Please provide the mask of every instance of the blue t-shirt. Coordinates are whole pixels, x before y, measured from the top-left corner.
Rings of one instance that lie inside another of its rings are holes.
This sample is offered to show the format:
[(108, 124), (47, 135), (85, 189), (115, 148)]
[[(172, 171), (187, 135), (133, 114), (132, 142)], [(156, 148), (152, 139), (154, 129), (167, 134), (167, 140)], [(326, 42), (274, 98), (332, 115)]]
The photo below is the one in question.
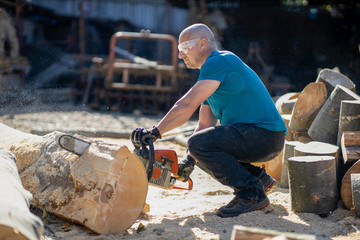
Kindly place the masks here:
[(252, 124), (273, 131), (287, 131), (285, 124), (274, 104), (265, 86), (255, 72), (250, 68), (238, 57), (234, 54), (228, 51), (214, 51), (207, 59), (201, 68), (198, 81), (205, 80), (215, 80), (221, 82), (217, 90), (202, 103), (209, 105), (215, 117), (220, 120), (220, 124), (224, 125), (240, 123)]

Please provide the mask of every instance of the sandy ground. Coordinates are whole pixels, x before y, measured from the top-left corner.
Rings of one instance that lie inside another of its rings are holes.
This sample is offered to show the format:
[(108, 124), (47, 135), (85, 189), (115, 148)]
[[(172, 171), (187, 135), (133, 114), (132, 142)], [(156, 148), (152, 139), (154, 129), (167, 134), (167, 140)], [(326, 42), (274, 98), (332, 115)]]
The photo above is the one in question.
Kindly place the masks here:
[[(146, 203), (150, 205), (150, 211), (142, 215), (138, 219), (124, 234), (112, 235), (98, 235), (83, 227), (35, 208), (31, 210), (41, 217), (45, 224), (45, 233), (42, 239), (74, 239), (78, 240), (85, 239), (209, 239), (230, 239), (234, 225), (239, 225), (294, 233), (315, 235), (317, 239), (360, 239), (360, 219), (355, 217), (354, 213), (344, 208), (340, 200), (337, 209), (332, 213), (325, 217), (310, 213), (292, 213), (289, 193), (287, 189), (276, 188), (269, 196), (271, 204), (263, 210), (251, 212), (232, 218), (220, 218), (214, 213), (218, 208), (228, 203), (233, 197), (231, 189), (220, 184), (197, 167), (192, 175), (194, 183), (193, 191), (175, 190), (165, 190), (149, 186)], [(66, 132), (77, 131), (91, 132), (98, 131), (123, 131), (128, 132), (138, 126), (152, 127), (161, 117), (150, 117), (138, 115), (89, 111), (85, 108), (68, 104), (63, 105), (29, 106), (8, 109), (0, 108), (0, 122), (23, 131), (38, 134), (57, 130)], [(171, 141), (156, 142), (156, 147), (164, 147), (176, 150), (180, 159), (184, 156), (186, 148)], [(131, 149), (131, 143), (127, 138), (123, 139), (108, 138), (104, 140), (126, 145)], [(196, 123), (191, 121), (189, 125)], [(183, 183), (177, 183), (183, 186)]]

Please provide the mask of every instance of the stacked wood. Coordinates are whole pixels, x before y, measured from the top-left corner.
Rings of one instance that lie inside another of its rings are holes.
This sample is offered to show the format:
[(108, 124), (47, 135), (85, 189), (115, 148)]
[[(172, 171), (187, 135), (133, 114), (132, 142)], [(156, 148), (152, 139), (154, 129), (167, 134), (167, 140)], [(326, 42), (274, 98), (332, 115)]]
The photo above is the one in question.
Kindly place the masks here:
[(294, 212), (305, 212), (319, 214), (328, 214), (337, 208), (338, 193), (336, 179), (335, 157), (331, 156), (296, 156), (288, 159), (289, 181), (289, 185), (291, 201), (291, 207)]
[(19, 176), (14, 154), (7, 150), (0, 150), (0, 206), (1, 204), (0, 213), (0, 239), (27, 240), (25, 239), (34, 240), (39, 240), (43, 234), (43, 224), (41, 219), (31, 213), (29, 209), (32, 197), (31, 193), (24, 189)]
[(337, 144), (340, 148), (341, 146), (341, 139), (344, 131), (360, 131), (360, 100), (343, 100), (345, 101), (341, 101), (340, 116), (339, 123), (339, 127), (337, 139)]
[(343, 100), (360, 100), (360, 98), (358, 95), (347, 88), (340, 85), (337, 85), (313, 121), (308, 131), (309, 136), (314, 140), (333, 144), (337, 144), (337, 140), (339, 125), (339, 117), (341, 102)]
[(279, 186), (282, 188), (289, 188), (288, 175), (288, 160), (289, 158), (294, 156), (294, 151), (296, 146), (303, 144), (302, 142), (296, 141), (285, 141), (283, 158), (282, 159), (282, 168), (280, 182)]
[(28, 134), (18, 131), (0, 123), (0, 147), (11, 151), (15, 154), (20, 177), (25, 189), (31, 192), (34, 198), (31, 204), (39, 208), (81, 224), (99, 234), (115, 234), (123, 232), (133, 224), (140, 214), (144, 206), (148, 187), (147, 176), (142, 163), (135, 154), (126, 147), (95, 140), (91, 141), (92, 143), (82, 156), (78, 156), (61, 149), (57, 142), (62, 133), (56, 132), (43, 136)]
[(349, 78), (337, 71), (329, 69), (325, 69), (321, 70), (318, 75), (316, 82), (321, 82), (325, 84), (327, 90), (329, 96), (338, 84), (345, 87), (349, 89), (354, 92), (355, 92), (355, 85)]
[(351, 185), (351, 175), (354, 174), (360, 173), (360, 160), (358, 160), (348, 169), (343, 178), (342, 181), (340, 192), (342, 201), (345, 207), (350, 210), (353, 209), (354, 205), (353, 204), (353, 200)]
[(360, 131), (350, 132), (352, 131), (344, 131), (343, 134), (341, 142), (342, 156), (343, 156), (344, 164), (351, 165), (357, 161), (360, 157)]
[(290, 121), (289, 126), (291, 130), (302, 131), (307, 131), (309, 128), (312, 122), (321, 108), (325, 102), (327, 98), (327, 94), (325, 84), (321, 83), (309, 83), (303, 90), (298, 97), (298, 99), (294, 107), (292, 112), (292, 116)]
[(356, 173), (358, 174), (351, 174), (351, 181), (352, 199), (352, 205), (353, 203), (355, 213), (357, 217), (360, 217), (360, 173)]
[(280, 114), (291, 114), (293, 108), (296, 102), (299, 95), (299, 93), (297, 92), (290, 92), (281, 96), (275, 101), (275, 105)]

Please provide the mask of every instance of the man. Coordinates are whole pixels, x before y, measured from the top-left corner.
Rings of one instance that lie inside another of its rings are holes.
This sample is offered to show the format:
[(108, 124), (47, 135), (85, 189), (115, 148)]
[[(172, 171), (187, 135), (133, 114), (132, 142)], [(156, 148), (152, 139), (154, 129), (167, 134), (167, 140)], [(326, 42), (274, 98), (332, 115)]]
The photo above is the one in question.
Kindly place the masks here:
[(244, 213), (263, 208), (269, 204), (269, 200), (266, 195), (275, 187), (276, 181), (262, 169), (250, 163), (268, 161), (279, 155), (283, 147), (286, 127), (267, 90), (257, 75), (234, 54), (227, 51), (218, 51), (214, 39), (212, 31), (205, 24), (194, 24), (183, 30), (179, 37), (179, 58), (183, 60), (188, 68), (200, 69), (200, 74), (198, 80), (194, 85), (184, 96), (179, 99), (159, 123), (150, 130), (140, 128), (134, 129), (132, 142), (145, 144), (149, 137), (153, 142), (160, 138), (162, 134), (182, 125), (189, 119), (200, 105), (198, 125), (193, 135), (188, 139), (188, 155), (179, 165), (178, 179), (186, 181), (193, 169), (195, 164), (221, 183), (234, 189), (234, 199), (228, 204), (218, 209), (217, 214), (222, 217), (232, 217)]

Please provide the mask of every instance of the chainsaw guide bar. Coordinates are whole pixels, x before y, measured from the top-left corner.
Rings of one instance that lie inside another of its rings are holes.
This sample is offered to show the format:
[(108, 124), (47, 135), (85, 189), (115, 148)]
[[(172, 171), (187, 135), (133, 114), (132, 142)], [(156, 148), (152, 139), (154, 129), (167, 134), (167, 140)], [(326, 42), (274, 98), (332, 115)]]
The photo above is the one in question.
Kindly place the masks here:
[(78, 155), (81, 156), (85, 151), (87, 149), (90, 147), (91, 143), (79, 138), (75, 137), (71, 135), (63, 135), (59, 138), (58, 142), (61, 148)]

